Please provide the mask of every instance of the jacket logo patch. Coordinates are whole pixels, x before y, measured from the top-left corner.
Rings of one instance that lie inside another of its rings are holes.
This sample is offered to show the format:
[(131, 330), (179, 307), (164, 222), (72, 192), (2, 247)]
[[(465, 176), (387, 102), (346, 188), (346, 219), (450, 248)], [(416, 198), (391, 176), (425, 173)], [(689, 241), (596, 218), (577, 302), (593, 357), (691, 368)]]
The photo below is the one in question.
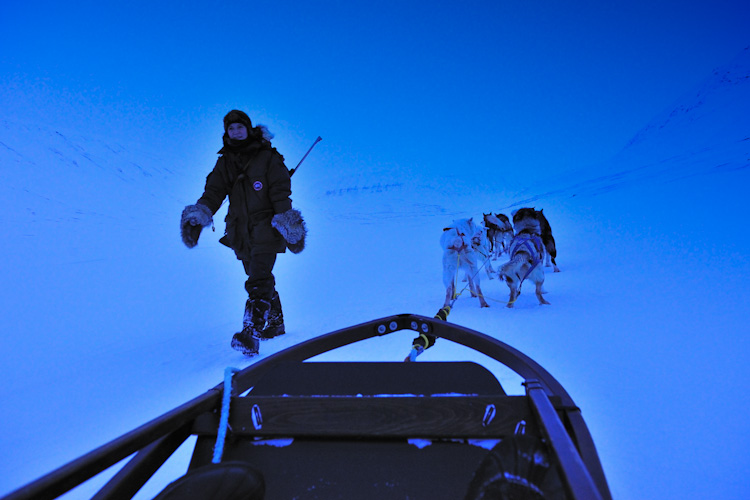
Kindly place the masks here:
[(253, 187), (255, 191), (260, 191), (263, 187), (263, 185), (261, 181), (256, 181), (253, 183)]

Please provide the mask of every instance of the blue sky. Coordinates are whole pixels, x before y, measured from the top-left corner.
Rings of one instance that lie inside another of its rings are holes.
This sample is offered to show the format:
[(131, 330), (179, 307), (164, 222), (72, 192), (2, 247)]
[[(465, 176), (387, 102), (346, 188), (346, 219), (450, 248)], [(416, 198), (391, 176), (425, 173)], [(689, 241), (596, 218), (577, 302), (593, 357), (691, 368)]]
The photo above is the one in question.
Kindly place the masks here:
[[(362, 169), (377, 164), (436, 176), (469, 167), (504, 180), (512, 172), (555, 173), (605, 160), (615, 154), (654, 114), (667, 107), (747, 45), (750, 7), (746, 1), (721, 0), (684, 3), (671, 0), (625, 2), (540, 0), (444, 2), (323, 2), (77, 2), (5, 3), (0, 18), (0, 106), (19, 106), (27, 118), (68, 124), (100, 122), (102, 134), (131, 137), (141, 134), (163, 135), (164, 148), (196, 160), (196, 170), (204, 170), (218, 146), (222, 115), (231, 108), (242, 108), (277, 134), (277, 147), (292, 161), (299, 159), (316, 136), (324, 137), (323, 160), (330, 169)], [(46, 102), (69, 103), (50, 113)]]

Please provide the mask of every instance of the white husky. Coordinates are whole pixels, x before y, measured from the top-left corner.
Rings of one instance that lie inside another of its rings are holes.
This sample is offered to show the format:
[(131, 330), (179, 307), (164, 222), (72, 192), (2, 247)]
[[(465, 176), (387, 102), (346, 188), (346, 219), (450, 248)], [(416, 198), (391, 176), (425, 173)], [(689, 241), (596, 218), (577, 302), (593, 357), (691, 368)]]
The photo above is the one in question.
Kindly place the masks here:
[(443, 282), (446, 288), (446, 298), (444, 306), (449, 306), (456, 293), (456, 281), (460, 270), (464, 271), (468, 279), (471, 295), (479, 298), (481, 307), (489, 307), (483, 296), (480, 285), (479, 270), (485, 260), (489, 261), (488, 256), (488, 241), (486, 235), (486, 228), (477, 225), (473, 222), (473, 218), (456, 220), (449, 226), (444, 229), (440, 241), (443, 251)]
[(534, 283), (536, 288), (535, 293), (540, 304), (550, 304), (543, 297), (544, 270), (542, 266), (544, 257), (544, 246), (542, 241), (540, 223), (533, 208), (522, 208), (513, 214), (514, 229), (516, 234), (510, 246), (510, 260), (500, 267), (499, 274), (505, 279), (510, 291), (510, 296), (507, 307), (512, 308), (519, 295), (522, 282), (527, 278)]

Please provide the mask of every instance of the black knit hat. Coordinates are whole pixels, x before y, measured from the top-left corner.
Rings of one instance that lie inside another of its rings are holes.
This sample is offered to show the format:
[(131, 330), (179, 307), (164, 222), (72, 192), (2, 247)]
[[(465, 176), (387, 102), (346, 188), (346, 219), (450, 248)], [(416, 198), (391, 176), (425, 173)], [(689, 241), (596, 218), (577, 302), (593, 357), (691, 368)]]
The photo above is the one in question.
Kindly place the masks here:
[(232, 123), (240, 123), (244, 125), (249, 132), (253, 128), (252, 123), (250, 119), (247, 114), (239, 110), (232, 110), (226, 114), (223, 120), (224, 124), (224, 128), (225, 132)]

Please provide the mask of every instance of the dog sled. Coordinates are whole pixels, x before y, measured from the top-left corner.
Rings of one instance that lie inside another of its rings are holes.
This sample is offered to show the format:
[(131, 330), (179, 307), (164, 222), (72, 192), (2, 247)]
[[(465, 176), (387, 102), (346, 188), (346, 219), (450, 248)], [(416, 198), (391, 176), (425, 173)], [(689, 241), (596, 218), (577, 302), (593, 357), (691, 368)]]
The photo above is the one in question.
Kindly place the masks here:
[[(564, 388), (542, 367), (522, 353), (490, 336), (434, 318), (402, 313), (322, 335), (265, 358), (234, 374), (229, 369), (224, 382), (194, 399), (4, 497), (4, 500), (39, 500), (56, 498), (129, 457), (129, 461), (92, 497), (98, 500), (132, 498), (176, 450), (191, 436), (195, 442), (186, 471), (157, 494), (157, 500), (196, 499), (444, 499), (612, 499), (592, 438), (579, 410)], [(404, 330), (435, 339), (462, 344), (505, 365), (524, 380), (524, 395), (508, 395), (496, 377), (485, 366), (472, 362), (316, 362), (309, 359), (345, 345)]]

